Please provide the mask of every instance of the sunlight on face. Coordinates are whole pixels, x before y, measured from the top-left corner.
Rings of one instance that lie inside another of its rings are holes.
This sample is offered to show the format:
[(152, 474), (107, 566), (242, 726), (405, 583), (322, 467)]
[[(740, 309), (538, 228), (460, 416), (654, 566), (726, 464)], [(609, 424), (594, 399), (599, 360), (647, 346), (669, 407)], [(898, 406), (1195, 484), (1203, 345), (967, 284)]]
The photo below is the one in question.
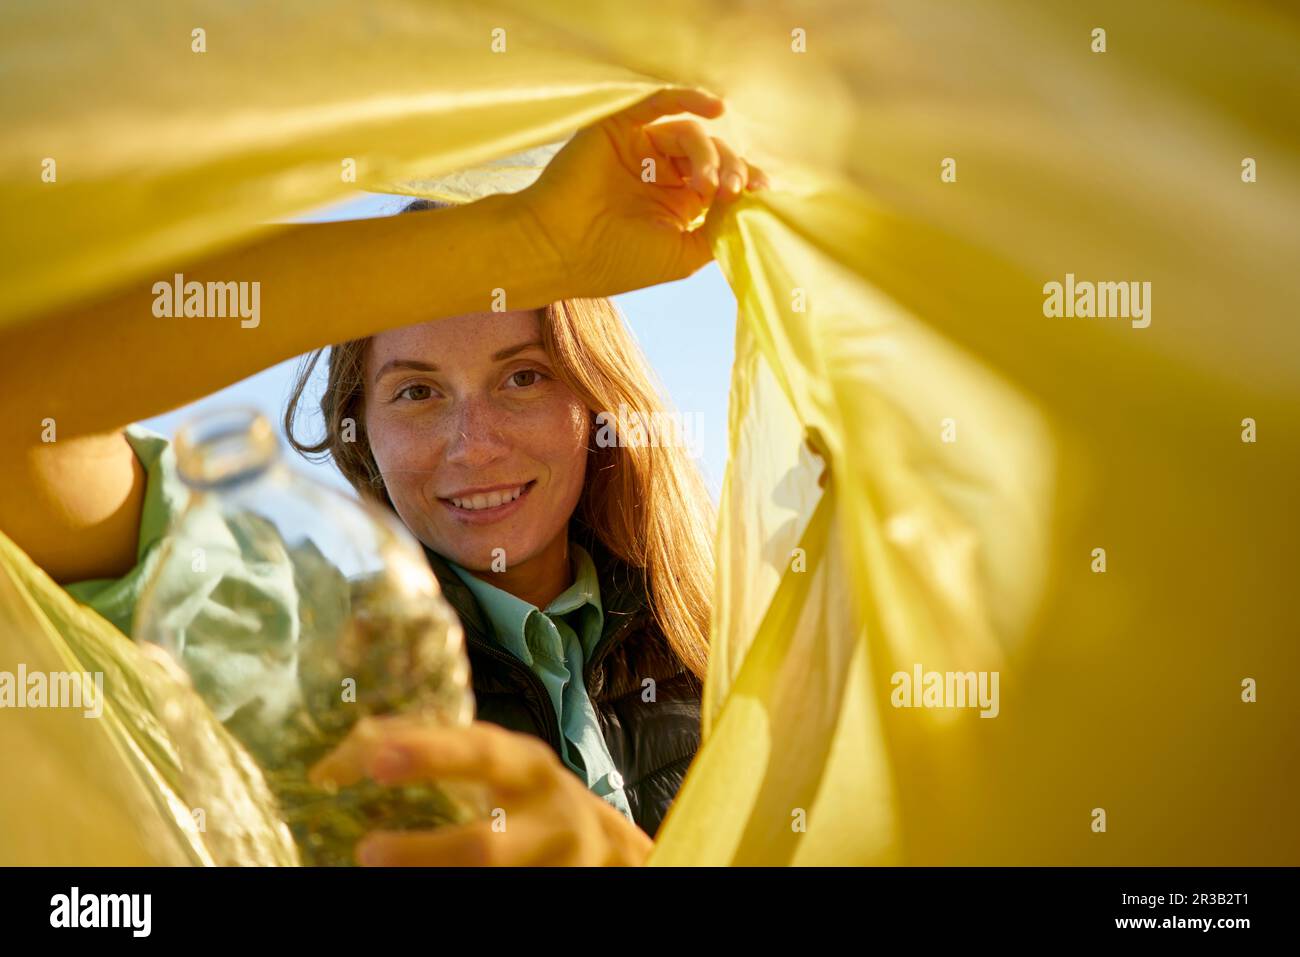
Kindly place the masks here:
[(365, 420), (372, 451), (394, 506), (406, 526), (429, 548), (472, 571), (488, 571), (499, 547), (512, 569), (562, 545), (585, 480), (590, 412), (556, 374), (541, 344), (541, 319), (535, 311), (471, 314), (380, 333), (372, 338), (365, 361)]

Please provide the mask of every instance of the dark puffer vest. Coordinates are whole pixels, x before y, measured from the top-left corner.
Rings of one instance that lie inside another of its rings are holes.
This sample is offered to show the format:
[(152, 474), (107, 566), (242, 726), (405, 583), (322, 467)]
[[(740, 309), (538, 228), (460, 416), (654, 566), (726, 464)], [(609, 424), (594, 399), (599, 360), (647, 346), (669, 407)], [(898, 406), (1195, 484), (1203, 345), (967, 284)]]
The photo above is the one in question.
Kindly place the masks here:
[[(675, 653), (654, 623), (647, 602), (644, 578), (597, 543), (582, 542), (596, 566), (604, 618), (603, 633), (584, 667), (585, 684), (614, 765), (623, 778), (629, 806), (637, 825), (653, 838), (670, 806), (699, 745), (702, 685)], [(526, 665), (495, 642), (492, 628), (476, 599), (442, 557), (425, 548), (426, 555), (448, 601), (456, 611), (464, 627), (478, 718), (543, 739), (560, 755), (562, 730), (544, 685)]]

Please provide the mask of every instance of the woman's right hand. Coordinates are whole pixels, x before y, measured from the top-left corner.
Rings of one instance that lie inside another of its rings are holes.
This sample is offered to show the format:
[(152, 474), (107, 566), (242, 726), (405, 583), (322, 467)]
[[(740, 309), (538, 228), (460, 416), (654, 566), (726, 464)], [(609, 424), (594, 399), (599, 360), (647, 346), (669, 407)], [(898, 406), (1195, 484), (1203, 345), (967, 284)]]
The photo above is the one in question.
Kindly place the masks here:
[[(744, 193), (768, 186), (763, 172), (745, 161), (723, 140), (710, 136), (696, 119), (654, 122), (662, 117), (685, 112), (712, 119), (723, 114), (723, 101), (700, 90), (672, 89), (659, 92), (578, 132), (554, 157), (535, 184), (515, 195), (522, 209), (526, 210), (539, 237), (551, 247), (567, 273), (566, 297), (595, 297), (611, 295), (689, 276), (711, 259), (712, 230), (729, 204)], [(704, 211), (708, 214), (703, 227), (691, 231), (690, 224)], [(652, 169), (654, 181), (645, 181)]]
[(316, 784), (350, 785), (367, 776), (384, 785), (438, 782), (471, 782), (488, 795), (490, 813), (486, 819), (424, 831), (372, 831), (356, 847), (359, 864), (375, 866), (614, 866), (643, 864), (654, 844), (647, 835), (606, 802), (592, 793), (561, 763), (549, 747), (536, 738), (480, 721), (465, 727), (435, 726), (407, 716), (361, 719), (341, 744), (312, 768), (309, 778)]

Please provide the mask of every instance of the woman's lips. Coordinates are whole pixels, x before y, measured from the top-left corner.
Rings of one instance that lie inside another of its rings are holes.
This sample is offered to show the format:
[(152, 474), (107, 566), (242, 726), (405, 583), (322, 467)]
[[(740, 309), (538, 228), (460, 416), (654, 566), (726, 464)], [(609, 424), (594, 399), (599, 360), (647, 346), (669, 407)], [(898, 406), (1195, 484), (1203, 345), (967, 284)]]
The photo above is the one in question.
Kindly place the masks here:
[(481, 525), (494, 523), (512, 514), (521, 508), (536, 483), (535, 479), (525, 484), (521, 493), (511, 501), (505, 502), (497, 506), (473, 509), (461, 507), (448, 498), (439, 498), (439, 502), (449, 511), (456, 520), (468, 525)]

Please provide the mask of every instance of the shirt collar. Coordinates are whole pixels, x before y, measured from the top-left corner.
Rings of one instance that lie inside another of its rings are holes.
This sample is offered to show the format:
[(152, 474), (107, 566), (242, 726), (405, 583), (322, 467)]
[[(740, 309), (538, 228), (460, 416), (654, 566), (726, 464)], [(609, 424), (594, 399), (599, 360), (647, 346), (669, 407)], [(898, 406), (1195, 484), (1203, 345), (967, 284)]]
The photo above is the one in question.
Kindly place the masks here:
[(572, 626), (580, 641), (585, 655), (590, 655), (603, 632), (603, 615), (599, 582), (593, 560), (586, 550), (575, 543), (570, 543), (570, 552), (575, 574), (573, 583), (553, 600), (543, 612), (534, 605), (491, 584), (451, 561), (446, 562), (469, 589), (487, 617), (498, 640), (530, 666), (533, 660), (526, 641), (526, 629), (529, 618), (535, 613), (543, 613), (552, 618), (562, 617)]

